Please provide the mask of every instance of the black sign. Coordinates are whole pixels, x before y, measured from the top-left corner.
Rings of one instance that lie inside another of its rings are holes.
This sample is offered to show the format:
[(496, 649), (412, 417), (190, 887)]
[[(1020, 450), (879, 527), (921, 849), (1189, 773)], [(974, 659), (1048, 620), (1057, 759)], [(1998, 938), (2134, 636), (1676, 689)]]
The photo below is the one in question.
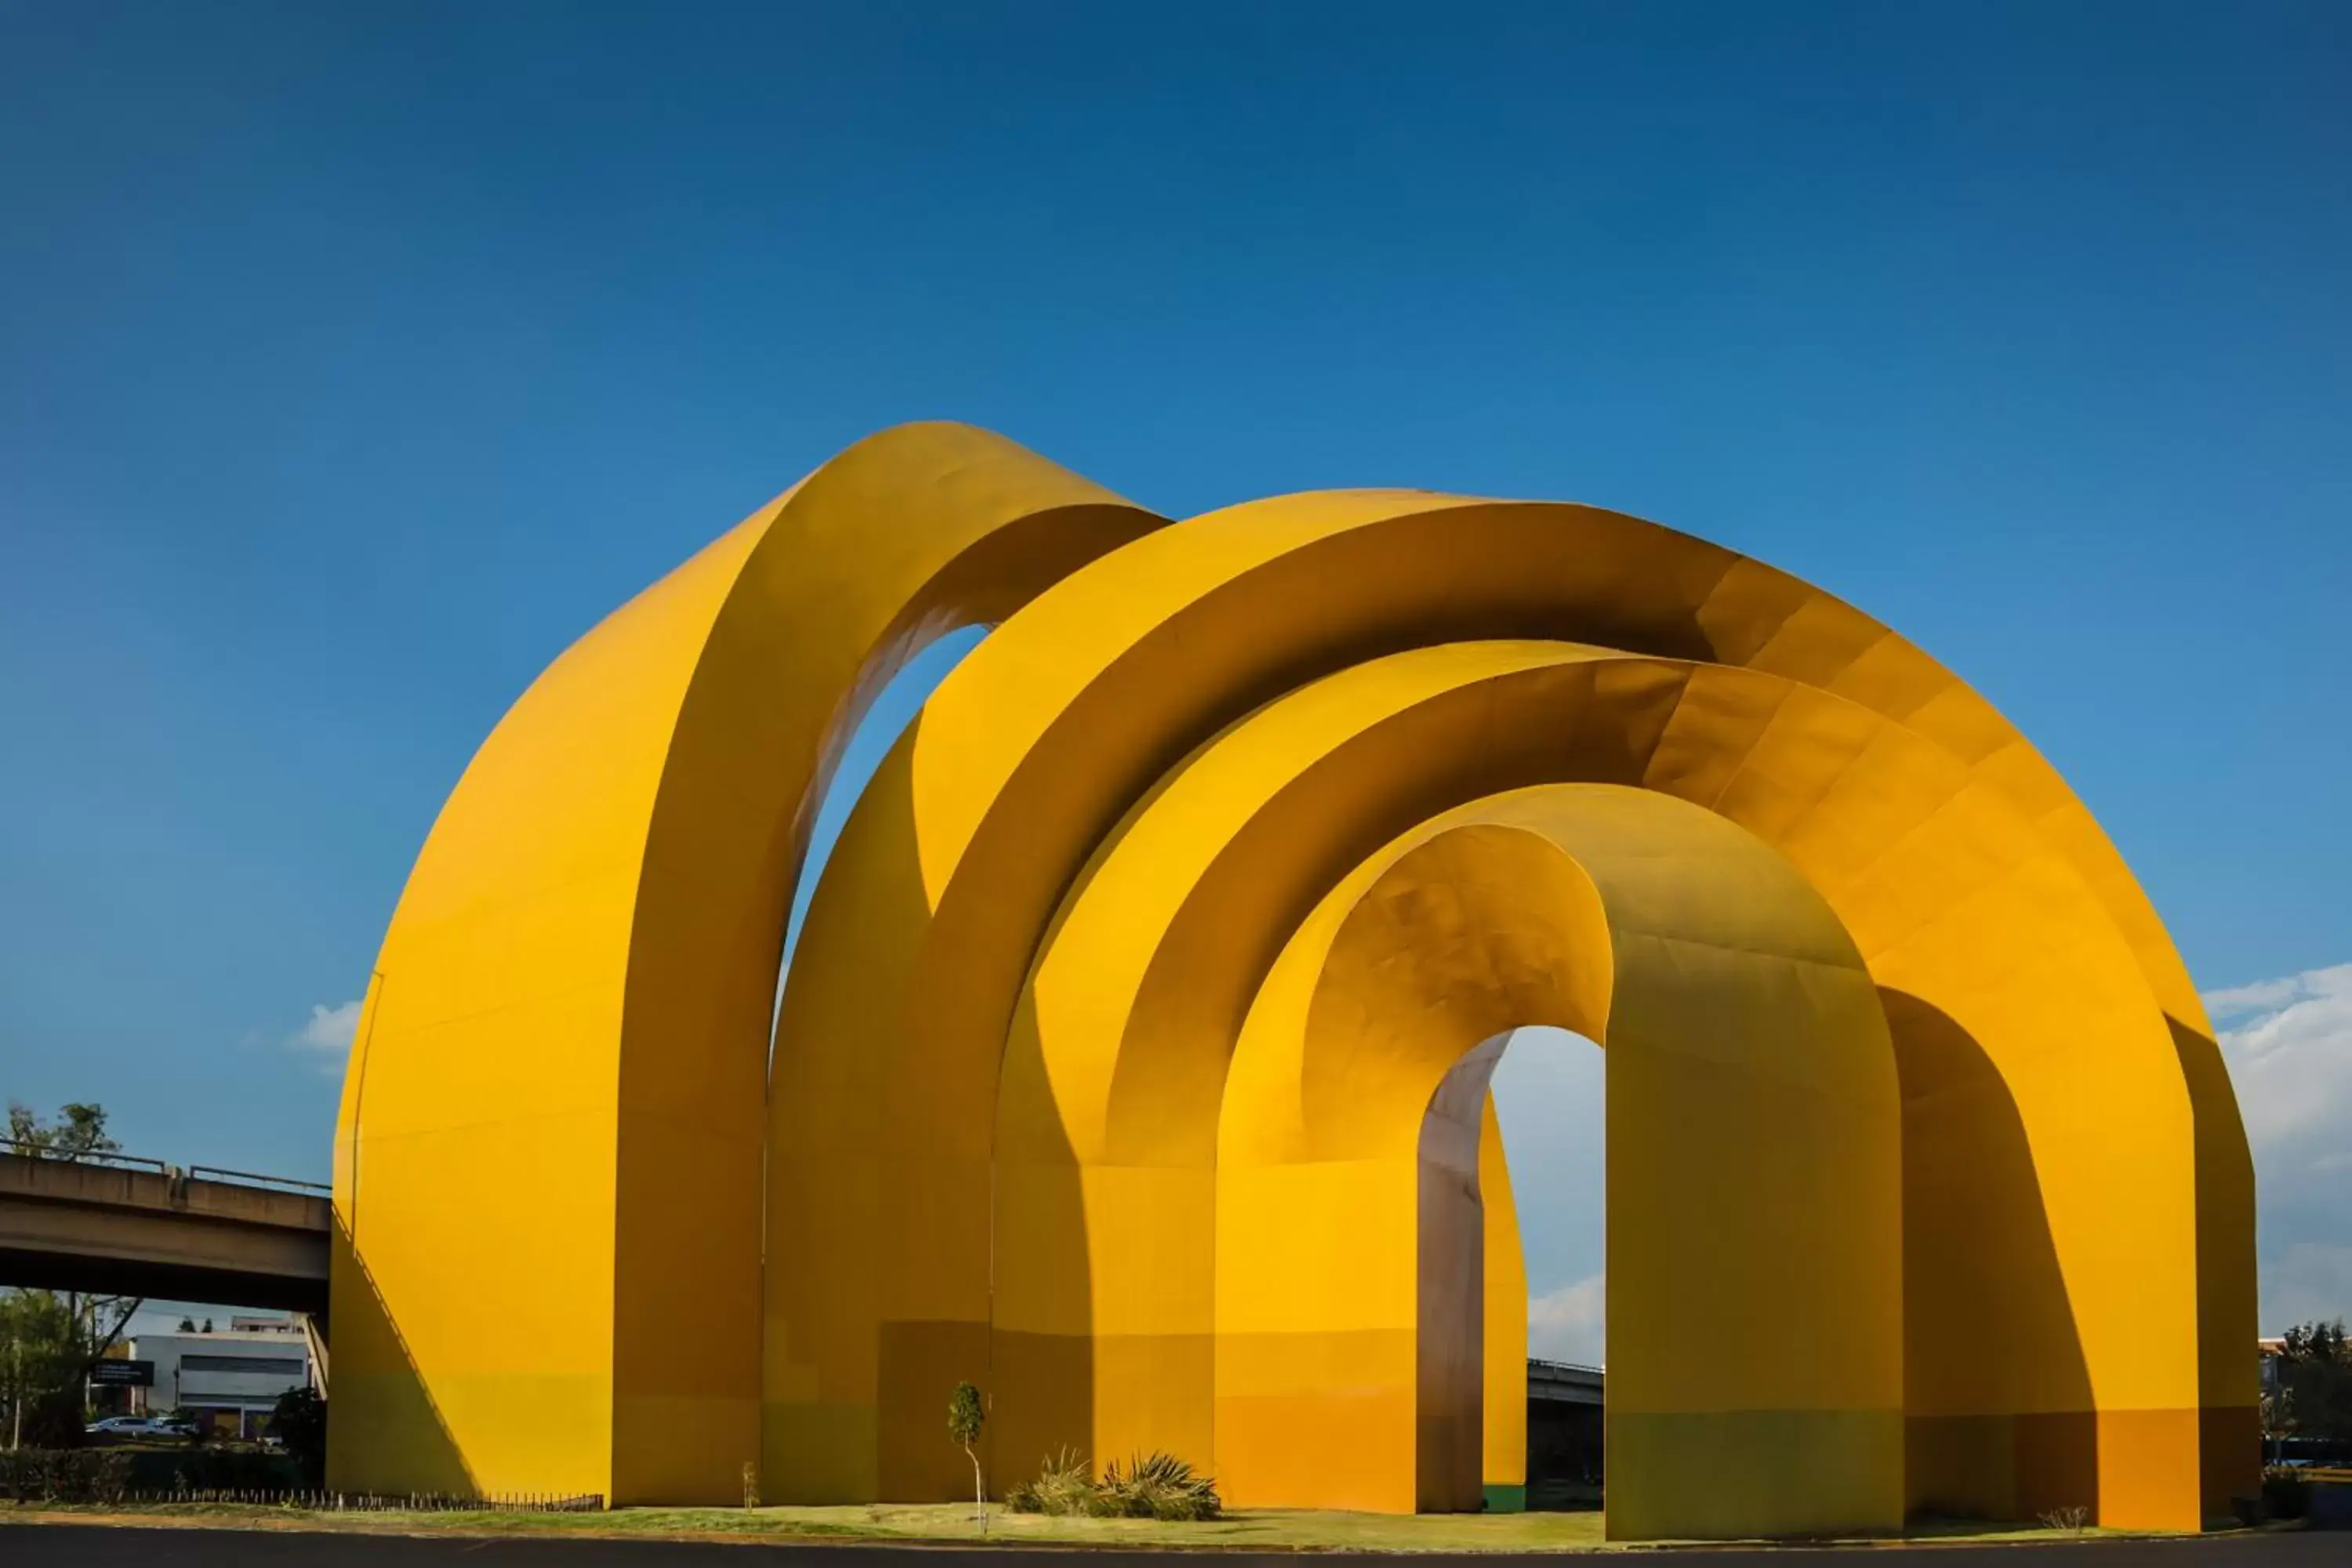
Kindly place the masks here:
[(153, 1362), (110, 1358), (99, 1361), (91, 1367), (89, 1382), (96, 1385), (153, 1387), (155, 1368)]

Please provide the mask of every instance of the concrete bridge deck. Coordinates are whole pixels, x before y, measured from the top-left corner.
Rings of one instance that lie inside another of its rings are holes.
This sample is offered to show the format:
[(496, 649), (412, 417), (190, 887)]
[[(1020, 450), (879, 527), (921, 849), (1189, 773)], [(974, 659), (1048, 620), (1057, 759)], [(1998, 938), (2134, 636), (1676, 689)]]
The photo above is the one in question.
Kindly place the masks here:
[(0, 1284), (100, 1292), (326, 1314), (331, 1210), (326, 1189), (314, 1184), (121, 1157), (68, 1160), (0, 1152)]
[(1605, 1373), (1601, 1368), (1531, 1357), (1528, 1363), (1528, 1390), (1529, 1401), (1600, 1407), (1604, 1404)]

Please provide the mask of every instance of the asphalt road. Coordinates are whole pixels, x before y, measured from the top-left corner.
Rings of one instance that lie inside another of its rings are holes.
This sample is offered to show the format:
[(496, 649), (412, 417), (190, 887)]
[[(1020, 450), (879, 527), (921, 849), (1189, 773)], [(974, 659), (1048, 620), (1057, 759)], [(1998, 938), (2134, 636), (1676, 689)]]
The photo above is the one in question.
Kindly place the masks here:
[[(690, 1568), (742, 1563), (741, 1553), (789, 1553), (792, 1568), (1014, 1568), (1014, 1559), (1079, 1568), (1070, 1549), (940, 1547), (887, 1544), (761, 1545), (758, 1543), (562, 1539), (530, 1540), (74, 1525), (0, 1525), (0, 1562), (11, 1568), (286, 1568), (310, 1563), (388, 1568), (447, 1564), (476, 1568)], [(2060, 1544), (1922, 1547), (1933, 1556), (1919, 1568), (2345, 1568), (2352, 1563), (2352, 1532), (2297, 1532), (2181, 1541), (2101, 1541)], [(1797, 1568), (1878, 1548), (1643, 1552), (1643, 1563), (1669, 1557), (1699, 1568)], [(1082, 1568), (1166, 1568), (1171, 1552), (1087, 1550)], [(1414, 1554), (1412, 1568), (1496, 1568), (1499, 1554)], [(1298, 1555), (1216, 1552), (1219, 1568), (1298, 1568)]]

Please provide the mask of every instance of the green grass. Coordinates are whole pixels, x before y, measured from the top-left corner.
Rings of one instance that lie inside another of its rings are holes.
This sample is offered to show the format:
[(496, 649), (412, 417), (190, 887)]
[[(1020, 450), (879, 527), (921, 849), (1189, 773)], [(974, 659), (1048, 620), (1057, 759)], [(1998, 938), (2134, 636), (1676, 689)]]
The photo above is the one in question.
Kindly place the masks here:
[[(490, 1511), (336, 1513), (284, 1508), (216, 1504), (47, 1507), (0, 1503), (0, 1523), (68, 1520), (146, 1524), (474, 1535), (719, 1537), (781, 1542), (848, 1539), (976, 1542), (983, 1539), (968, 1503), (740, 1509), (630, 1508), (594, 1513), (562, 1514)], [(1606, 1550), (1598, 1512), (1394, 1516), (1317, 1510), (1239, 1510), (1213, 1521), (1184, 1522), (1010, 1514), (992, 1505), (986, 1540), (996, 1543), (1386, 1552), (1576, 1552)], [(1951, 1524), (1921, 1527), (1906, 1536), (1914, 1543), (2058, 1541), (2074, 1533), (2036, 1527)], [(2084, 1536), (2118, 1534), (2092, 1528)]]

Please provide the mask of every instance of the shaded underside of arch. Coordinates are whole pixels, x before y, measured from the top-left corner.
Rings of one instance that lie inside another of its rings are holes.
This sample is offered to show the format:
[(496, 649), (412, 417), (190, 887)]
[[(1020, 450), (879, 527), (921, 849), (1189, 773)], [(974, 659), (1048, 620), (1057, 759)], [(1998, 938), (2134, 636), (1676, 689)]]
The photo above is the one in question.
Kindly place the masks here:
[(1475, 1508), (1477, 1375), (1462, 1285), (1479, 1279), (1475, 1111), (1504, 1030), (1523, 1023), (1573, 1028), (1608, 1048), (1610, 1376), (1608, 1528), (1612, 1540), (1833, 1532), (1897, 1527), (1904, 1516), (1900, 1109), (1893, 1055), (1868, 970), (1830, 907), (1792, 866), (1727, 818), (1652, 790), (1570, 784), (1488, 796), (1412, 828), (1351, 871), (1299, 924), (1251, 1004), (1221, 1113), (1218, 1172), (1218, 1466), (1241, 1497), (1371, 1508)]
[[(772, 1433), (799, 1423), (800, 1437), (768, 1453), (788, 1473), (837, 1426), (827, 1402), (870, 1412), (878, 1484), (887, 1495), (954, 1485), (919, 1402), (893, 1415), (891, 1387), (921, 1388), (955, 1365), (996, 1372), (993, 1293), (1010, 1239), (991, 1221), (989, 1191), (1005, 1172), (979, 1107), (993, 1105), (1008, 1036), (1017, 1058), (1021, 984), (1066, 889), (1126, 815), (1190, 752), (1286, 690), (1461, 627), (1606, 633), (1633, 644), (1696, 648), (1695, 713), (1739, 667), (1710, 662), (1747, 626), (1716, 595), (1738, 573), (1674, 548), (1643, 558), (1665, 531), (1586, 510), (1353, 495), (1294, 498), (1182, 524), (1093, 564), (1005, 625), (941, 686), (850, 824), (812, 912), (813, 932), (840, 900), (843, 954), (895, 978), (886, 1005), (869, 1007), (814, 969), (785, 994), (784, 1037), (810, 1042), (811, 1063), (778, 1061), (771, 1188), (772, 1258), (797, 1258), (806, 1279), (834, 1279), (835, 1254), (803, 1252), (793, 1198), (836, 1157), (866, 1161), (876, 1225), (919, 1226), (920, 1268), (885, 1257), (866, 1264), (870, 1308), (789, 1336), (799, 1363), (770, 1384)], [(1888, 930), (1912, 930), (1940, 970), (1915, 984), (1973, 991), (1977, 973), (2010, 972), (2010, 1002), (1979, 1002), (1993, 1035), (2047, 1036), (2052, 1010), (2102, 1016), (2159, 1125), (2188, 1124), (2188, 1100), (2163, 1031), (2147, 970), (2063, 832), (2064, 812), (2020, 784), (2019, 743), (1975, 742), (1958, 754), (1885, 710), (1951, 731), (1950, 712), (1990, 713), (1885, 652), (1885, 635), (1840, 642), (1814, 629), (1768, 635), (1750, 652), (1812, 669), (1853, 698), (1783, 675), (1788, 703), (1825, 720), (1849, 814), (1864, 824), (1909, 812), (1922, 777), (1941, 777), (1953, 816), (1855, 889)], [(2136, 1445), (2137, 1458), (2102, 1479), (2111, 1516), (2141, 1517), (2198, 1458), (2196, 1369), (2171, 1352), (2109, 1358), (2111, 1390), (2072, 1398), (2119, 1413), (2085, 1441)], [(1979, 898), (1969, 837), (1992, 820), (2010, 825), (2009, 883), (1986, 895), (2021, 908), (2071, 900), (2064, 941), (2033, 951), (1999, 946), (2019, 925), (1968, 915), (1990, 946), (1970, 953), (1932, 914)], [(2196, 1238), (2169, 1219), (2106, 1229), (2099, 1199), (2057, 1220), (2090, 1253), (2132, 1244), (2184, 1279), (2196, 1277)], [(2096, 1336), (2134, 1340), (2113, 1263), (2097, 1263), (2074, 1289)], [(2163, 1167), (2144, 1213), (2185, 1214), (2198, 1178), (2168, 1147), (2147, 1157)], [(867, 1074), (849, 1120), (820, 1114), (793, 1075)], [(1801, 816), (1809, 804), (1730, 761), (1728, 776), (1700, 781)], [(1937, 764), (1924, 775), (1880, 770), (1864, 742), (1894, 733)], [(1656, 696), (1654, 723), (1678, 706), (1669, 676), (1622, 668), (1612, 672)], [(2172, 1345), (2196, 1337), (2195, 1309), (2180, 1306), (2145, 1334)], [(2086, 1090), (2047, 1071), (2021, 1092), (2055, 1104)], [(2098, 1190), (2101, 1160), (2062, 1160), (2054, 1180)], [(1979, 1391), (1971, 1421), (2048, 1394)], [(1982, 1422), (1960, 1445), (2016, 1444)], [(2125, 1493), (2125, 1475), (2158, 1477), (2137, 1502)], [(1731, 716), (1769, 733), (1776, 708)], [(1737, 748), (1673, 763), (1704, 771)], [(2091, 965), (2091, 984), (2061, 972), (2077, 955)], [(1198, 1300), (1198, 1285), (1167, 1290), (1169, 1300)], [(1893, 784), (1891, 813), (1866, 796)]]
[[(1052, 1369), (1007, 1406), (1051, 1414), (1028, 1444), (1085, 1443), (1084, 1406), (1160, 1358), (1156, 1394), (1095, 1428), (1098, 1445), (1182, 1447), (1201, 1426), (1196, 1364), (1205, 1264), (1186, 1290), (1169, 1288), (1171, 1252), (1210, 1253), (1213, 1223), (1201, 1212), (1226, 1060), (1257, 981), (1306, 909), (1371, 846), (1454, 803), (1536, 782), (1580, 779), (1643, 785), (1721, 811), (1790, 853), (1849, 917), (1886, 969), (1942, 995), (1963, 975), (1974, 994), (1947, 998), (2015, 1059), (2076, 1053), (2069, 1071), (2027, 1087), (2038, 1117), (2064, 1119), (2082, 1095), (2136, 1097), (2144, 1115), (2181, 1117), (2154, 1009), (2132, 1004), (2130, 956), (2115, 942), (2074, 954), (2087, 896), (2052, 908), (2046, 848), (1930, 745), (1855, 705), (1758, 674), (1549, 643), (1455, 644), (1368, 662), (1267, 705), (1189, 757), (1104, 841), (1055, 919), (1015, 1017), (998, 1103), (996, 1324), (1022, 1346), (996, 1364), (1011, 1388), (1030, 1364)], [(2096, 1495), (2097, 1405), (2048, 1231), (2041, 1173), (2015, 1141), (1996, 1139), (2008, 1163), (1925, 1166), (1916, 1182), (1918, 1500), (1991, 1513)], [(2195, 1401), (2184, 1295), (2175, 1290), (2169, 1324), (2114, 1301), (2093, 1327), (2116, 1408), (2178, 1411)], [(2128, 1129), (2095, 1157), (2053, 1157), (2047, 1177), (2088, 1221), (2080, 1247), (2166, 1188), (2187, 1192), (2180, 1141), (2139, 1142)], [(1960, 1118), (1946, 1142), (1965, 1149), (1987, 1141), (1973, 1123), (2000, 1107), (2008, 1128), (2020, 1117), (2006, 1086), (1987, 1103), (1935, 1093), (1922, 1081), (1914, 1119)], [(1937, 892), (1959, 920), (1888, 897), (1920, 864), (1972, 868)], [(2049, 943), (2096, 984), (2050, 987), (2047, 972), (2016, 969), (1988, 941), (2014, 952)], [(1099, 1236), (1118, 1215), (1151, 1237), (1158, 1267), (1139, 1271)], [(2155, 1252), (2083, 1265), (2144, 1279)], [(2176, 1279), (2191, 1268), (2189, 1232), (2176, 1224), (2170, 1239)], [(2195, 1445), (2175, 1441), (2164, 1495), (2173, 1494)], [(2119, 1478), (2151, 1469), (2118, 1463), (2110, 1512), (2134, 1512)], [(1966, 1248), (1938, 1243), (1939, 1227), (1961, 1225)], [(1070, 1371), (1095, 1359), (1095, 1388)], [(2107, 1439), (2130, 1442), (2126, 1414)], [(1061, 1337), (1058, 1357), (1033, 1341)]]

